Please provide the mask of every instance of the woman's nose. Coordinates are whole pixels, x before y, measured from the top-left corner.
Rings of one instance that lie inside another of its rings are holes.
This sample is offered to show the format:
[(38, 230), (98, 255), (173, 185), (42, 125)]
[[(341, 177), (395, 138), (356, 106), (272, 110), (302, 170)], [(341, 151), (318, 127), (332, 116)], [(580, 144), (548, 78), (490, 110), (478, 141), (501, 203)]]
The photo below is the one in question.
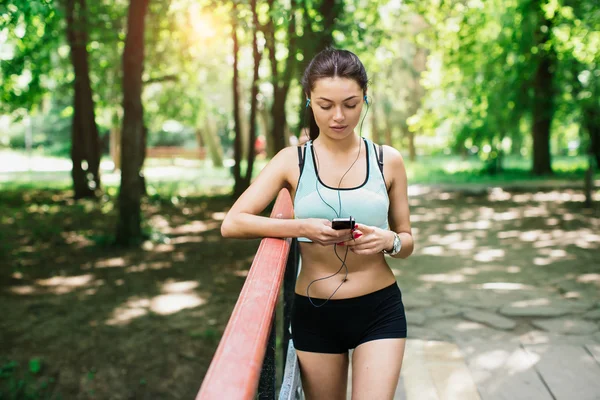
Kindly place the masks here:
[(334, 120), (337, 121), (343, 121), (345, 117), (344, 115), (341, 107), (336, 107), (335, 109)]

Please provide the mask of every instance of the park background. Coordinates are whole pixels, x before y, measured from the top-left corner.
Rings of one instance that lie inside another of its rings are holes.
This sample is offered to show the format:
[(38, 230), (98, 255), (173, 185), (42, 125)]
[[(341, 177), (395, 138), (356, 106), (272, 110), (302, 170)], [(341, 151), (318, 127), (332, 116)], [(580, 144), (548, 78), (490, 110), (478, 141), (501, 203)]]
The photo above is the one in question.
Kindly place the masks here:
[[(406, 160), (417, 249), (403, 268), (418, 268), (425, 275), (405, 278), (406, 284), (445, 287), (475, 279), (495, 262), (512, 272), (516, 280), (532, 279), (566, 297), (596, 299), (600, 285), (598, 184), (600, 159), (600, 8), (596, 1), (542, 0), (285, 0), (215, 1), (205, 0), (7, 0), (0, 7), (0, 399), (70, 399), (191, 398), (197, 392), (248, 271), (259, 241), (222, 240), (218, 228), (228, 208), (275, 152), (301, 138), (305, 99), (298, 82), (312, 55), (329, 46), (351, 50), (361, 58), (369, 74), (369, 107), (361, 133), (377, 142), (397, 147)], [(456, 255), (463, 265), (444, 261)]]

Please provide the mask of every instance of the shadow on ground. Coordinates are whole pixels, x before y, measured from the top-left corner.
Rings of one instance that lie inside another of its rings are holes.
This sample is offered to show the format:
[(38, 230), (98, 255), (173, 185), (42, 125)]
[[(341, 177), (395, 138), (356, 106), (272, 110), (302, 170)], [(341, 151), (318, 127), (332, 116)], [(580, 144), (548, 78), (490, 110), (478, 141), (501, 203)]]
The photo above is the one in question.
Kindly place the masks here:
[[(145, 228), (151, 238), (137, 249), (125, 250), (109, 246), (115, 223), (114, 203), (109, 200), (72, 202), (65, 193), (46, 191), (2, 193), (1, 229), (0, 288), (1, 335), (0, 346), (1, 390), (15, 394), (19, 380), (26, 380), (26, 390), (40, 394), (54, 393), (56, 398), (73, 399), (194, 398), (241, 288), (244, 277), (258, 246), (258, 240), (222, 242), (219, 230), (221, 221), (230, 202), (226, 197), (150, 199), (143, 207), (149, 224)], [(41, 363), (41, 369), (34, 374), (30, 365), (31, 360)]]

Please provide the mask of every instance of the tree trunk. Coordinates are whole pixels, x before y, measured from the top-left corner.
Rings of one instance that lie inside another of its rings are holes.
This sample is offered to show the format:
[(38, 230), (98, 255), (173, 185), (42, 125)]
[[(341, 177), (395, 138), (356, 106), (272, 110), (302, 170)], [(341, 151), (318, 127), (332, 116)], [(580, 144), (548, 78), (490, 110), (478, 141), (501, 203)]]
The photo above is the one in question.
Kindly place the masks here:
[(285, 105), (289, 86), (289, 82), (286, 87), (276, 87), (274, 93), (274, 98), (271, 110), (272, 120), (272, 129), (271, 136), (273, 143), (273, 153), (275, 154), (286, 146), (285, 128), (287, 124), (285, 109)]
[(265, 151), (268, 158), (272, 158), (275, 154), (272, 131), (270, 127), (271, 119), (271, 114), (269, 110), (264, 103), (260, 109), (259, 107), (258, 115), (260, 127), (260, 132), (264, 137), (266, 142)]
[[(381, 144), (381, 128), (379, 122), (379, 117), (377, 114), (379, 110), (379, 106), (376, 102), (370, 103), (371, 114), (371, 118), (372, 138), (373, 142)], [(376, 80), (376, 77), (373, 78)]]
[(318, 9), (318, 14), (323, 17), (323, 27), (322, 34), (319, 38), (319, 45), (317, 48), (317, 52), (329, 46), (333, 45), (334, 41), (333, 36), (333, 32), (335, 25), (335, 20), (340, 16), (344, 6), (344, 0), (321, 0), (321, 3)]
[[(143, 196), (147, 195), (145, 177), (143, 170), (143, 165), (145, 161), (146, 156), (148, 129), (144, 124), (142, 134), (141, 154), (141, 158), (139, 159), (138, 172), (140, 180), (140, 189)], [(141, 93), (140, 95), (140, 103), (142, 107), (142, 124), (143, 122), (143, 104), (141, 104)]]
[(415, 137), (415, 133), (407, 129), (406, 131), (408, 139), (409, 151), (409, 158), (412, 162), (416, 161), (416, 156)]
[(245, 173), (243, 189), (245, 190), (250, 184), (252, 179), (253, 167), (256, 153), (255, 149), (257, 118), (257, 113), (258, 101), (257, 99), (259, 86), (259, 68), (262, 55), (258, 48), (258, 36), (259, 22), (258, 20), (256, 0), (251, 0), (250, 3), (253, 16), (253, 23), (254, 27), (252, 44), (254, 65), (253, 72), (253, 79), (251, 89), (249, 127), (249, 143), (247, 151), (247, 167)]
[(111, 157), (113, 161), (114, 165), (114, 171), (120, 170), (120, 158), (121, 154), (120, 145), (121, 138), (120, 131), (120, 127), (112, 127), (110, 131), (110, 149)]
[[(554, 111), (554, 98), (555, 92), (553, 86), (553, 78), (555, 62), (555, 52), (553, 47), (547, 50), (543, 49), (549, 40), (549, 36), (551, 31), (551, 21), (547, 20), (540, 8), (541, 21), (537, 33), (540, 39), (538, 40), (539, 58), (538, 63), (533, 82), (533, 89), (534, 93), (532, 118), (533, 122), (532, 126), (533, 146), (533, 173), (536, 175), (543, 175), (552, 174), (550, 147), (550, 139), (551, 127)], [(544, 25), (547, 29), (545, 31), (541, 30)]]
[(114, 165), (113, 172), (121, 169), (121, 162), (120, 164), (121, 156), (121, 133), (120, 118), (116, 111), (111, 119), (110, 138), (109, 140), (110, 144), (110, 155), (113, 161)]
[(510, 154), (514, 156), (522, 156), (521, 151), (523, 144), (523, 139), (520, 133), (521, 132), (516, 132), (516, 133), (512, 135), (511, 140), (512, 138), (510, 150)]
[[(89, 186), (87, 176), (82, 164), (85, 159), (85, 155), (82, 134), (80, 127), (81, 125), (80, 107), (74, 107), (74, 112), (72, 120), (71, 133), (71, 150), (72, 168), (71, 172), (73, 183), (74, 197), (77, 199), (87, 197), (94, 197), (94, 192)], [(74, 104), (80, 104), (79, 98), (81, 97), (79, 90), (75, 89), (74, 98)]]
[[(282, 75), (279, 73), (276, 56), (275, 29), (272, 18), (270, 18), (263, 31), (266, 39), (266, 47), (268, 51), (270, 64), (273, 90), (273, 102), (271, 108), (271, 112), (272, 126), (270, 135), (266, 135), (268, 139), (269, 156), (273, 156), (287, 145), (286, 131), (287, 123), (285, 109), (285, 105), (294, 70), (296, 47), (296, 16), (293, 10), (294, 6), (294, 2), (292, 2), (292, 10), (290, 10), (290, 21), (288, 22), (287, 41), (288, 54)], [(268, 0), (269, 10), (273, 10), (273, 0)]]
[[(341, 16), (344, 6), (344, 0), (321, 0), (317, 10), (317, 15), (322, 16), (322, 29), (317, 32), (312, 30), (312, 22), (309, 18), (309, 14), (307, 4), (309, 2), (302, 2), (304, 8), (303, 23), (303, 34), (300, 49), (304, 57), (299, 64), (300, 73), (303, 73), (309, 62), (317, 53), (334, 44), (333, 32), (335, 27), (335, 21)], [(304, 107), (301, 107), (299, 118), (299, 127), (303, 129), (308, 121), (305, 121), (306, 111)], [(305, 93), (301, 92), (300, 104), (304, 105), (306, 101), (305, 97)]]
[[(412, 65), (410, 85), (409, 110), (409, 115), (415, 115), (421, 106), (423, 97), (425, 96), (425, 91), (421, 83), (421, 73), (426, 70), (426, 65), (428, 53), (425, 48), (417, 47), (415, 53)], [(407, 123), (405, 121), (403, 124), (404, 131), (408, 139), (409, 147), (409, 157), (411, 161), (416, 161), (416, 151), (415, 140), (416, 132), (410, 130)], [(419, 21), (415, 21), (414, 24), (419, 24)]]
[(222, 149), (217, 133), (217, 128), (215, 120), (211, 116), (207, 115), (203, 120), (203, 122), (199, 121), (197, 123), (197, 133), (200, 137), (209, 154), (212, 163), (214, 167), (223, 167), (223, 154)]
[(391, 105), (387, 102), (383, 104), (383, 115), (385, 126), (384, 135), (383, 139), (385, 144), (393, 147), (393, 134), (392, 129), (393, 123), (391, 120)]
[(139, 243), (142, 239), (140, 202), (143, 191), (143, 180), (140, 173), (145, 153), (145, 129), (143, 120), (142, 87), (142, 80), (144, 56), (144, 43), (145, 21), (149, 0), (130, 0), (127, 23), (127, 32), (123, 56), (123, 125), (121, 139), (122, 156), (121, 177), (121, 183), (119, 197), (119, 217), (116, 238), (117, 244), (128, 245)]
[(386, 126), (385, 133), (385, 144), (392, 146), (393, 138), (392, 130), (390, 125), (389, 124)]
[(234, 185), (233, 196), (236, 197), (238, 193), (242, 193), (243, 183), (241, 173), (242, 145), (242, 133), (240, 117), (240, 108), (239, 79), (238, 63), (239, 49), (237, 30), (237, 3), (233, 2), (233, 9), (232, 33), (233, 45), (233, 80), (232, 84), (233, 90), (233, 108), (234, 130), (234, 163), (233, 167)]
[(600, 109), (596, 108), (589, 107), (584, 110), (584, 123), (587, 130), (590, 136), (590, 161), (594, 160), (597, 168), (600, 168)]
[(591, 208), (593, 205), (594, 180), (593, 178), (594, 174), (594, 160), (591, 153), (588, 156), (588, 168), (585, 173), (584, 186), (585, 200), (584, 204), (586, 208)]
[(70, 48), (70, 56), (74, 72), (74, 110), (71, 135), (72, 139), (71, 156), (73, 165), (72, 172), (74, 194), (75, 198), (95, 197), (100, 188), (100, 143), (98, 130), (95, 120), (95, 108), (89, 75), (89, 67), (87, 47), (88, 35), (86, 30), (88, 26), (87, 21), (87, 10), (85, 0), (67, 0), (66, 5), (67, 37)]
[[(249, 118), (249, 114), (246, 109), (246, 104), (245, 99), (243, 95), (248, 91), (246, 87), (243, 79), (239, 81), (239, 74), (238, 76), (238, 90), (240, 94), (239, 101), (240, 125), (241, 139), (241, 160), (243, 161), (245, 156), (248, 152), (249, 140), (249, 128), (248, 124)], [(243, 178), (243, 172), (242, 175)]]

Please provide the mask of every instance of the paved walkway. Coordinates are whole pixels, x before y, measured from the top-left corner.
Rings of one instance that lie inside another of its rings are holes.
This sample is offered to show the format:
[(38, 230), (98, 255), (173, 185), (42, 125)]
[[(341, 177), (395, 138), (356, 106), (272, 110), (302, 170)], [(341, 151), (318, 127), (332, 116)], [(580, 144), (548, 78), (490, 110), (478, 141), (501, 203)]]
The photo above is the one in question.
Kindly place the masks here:
[(414, 255), (405, 260), (389, 259), (402, 291), (409, 328), (409, 336), (397, 399), (420, 400), (552, 400), (600, 400), (600, 217), (598, 212), (588, 212), (581, 207), (582, 193), (568, 190), (527, 193), (511, 193), (498, 189), (482, 195), (442, 192), (411, 197), (411, 218), (417, 246)]
[(401, 400), (600, 400), (600, 301), (593, 299), (568, 300), (533, 288), (498, 289), (492, 283), (490, 288), (457, 288), (439, 293), (435, 290), (425, 291), (405, 291), (409, 335), (401, 377), (395, 399)]

